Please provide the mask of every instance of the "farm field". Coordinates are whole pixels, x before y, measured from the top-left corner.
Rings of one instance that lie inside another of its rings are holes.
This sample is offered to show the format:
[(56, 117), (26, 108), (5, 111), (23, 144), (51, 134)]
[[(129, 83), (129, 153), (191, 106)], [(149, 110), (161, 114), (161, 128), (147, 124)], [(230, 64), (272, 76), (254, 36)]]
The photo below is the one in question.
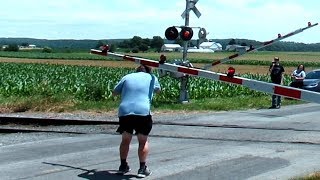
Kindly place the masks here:
[[(0, 62), (21, 63), (29, 63), (50, 64), (70, 65), (85, 66), (110, 67), (115, 67), (134, 68), (138, 66), (138, 65), (132, 62), (126, 61), (119, 61), (97, 60), (76, 60), (54, 59), (36, 59), (14, 58), (8, 58), (0, 57)], [(232, 66), (236, 68), (237, 73), (241, 73), (242, 74), (246, 73), (261, 74), (266, 74), (268, 71), (268, 66), (244, 65), (232, 65)], [(212, 71), (224, 73), (231, 65), (230, 65), (222, 64), (210, 69), (212, 70)], [(195, 67), (202, 67), (206, 64), (202, 63), (193, 63), (194, 68)]]
[[(306, 65), (306, 70), (308, 71), (312, 69), (320, 67), (320, 52), (252, 52), (239, 57), (231, 61), (231, 64), (221, 64), (211, 68), (212, 71), (224, 73), (228, 67), (232, 66), (236, 68), (236, 72), (241, 74), (245, 73), (260, 74), (264, 74), (268, 73), (268, 67), (274, 56), (278, 56), (286, 69), (286, 73), (290, 74), (300, 62)], [(96, 55), (92, 55), (89, 53), (43, 53), (37, 52), (33, 53), (27, 52), (20, 52), (16, 53), (10, 52), (0, 52), (0, 62), (34, 63), (58, 64), (92, 66), (113, 67), (126, 67), (133, 68), (137, 66), (136, 64), (126, 61), (118, 61), (111, 58)], [(235, 53), (232, 52), (217, 52), (213, 53), (188, 53), (188, 60), (194, 65), (192, 66), (201, 68), (205, 64), (209, 64), (213, 61), (223, 59)], [(141, 53), (129, 54), (129, 55), (147, 58), (157, 60), (161, 54), (166, 55), (168, 60), (181, 59), (182, 55), (181, 53), (175, 52), (153, 53), (150, 52), (146, 53)]]
[[(116, 109), (120, 98), (112, 98), (111, 93), (114, 86), (121, 77), (126, 74), (133, 71), (137, 64), (126, 61), (117, 61), (111, 58), (89, 54), (88, 59), (81, 59), (78, 53), (73, 53), (66, 57), (62, 54), (56, 54), (54, 58), (43, 57), (48, 55), (44, 53), (39, 55), (31, 53), (22, 53), (25, 57), (18, 56), (18, 52), (16, 57), (0, 57), (0, 70), (2, 73), (0, 91), (0, 109), (10, 108), (14, 111), (24, 111), (32, 109), (42, 111), (48, 109), (62, 111), (73, 109), (102, 109), (108, 111)], [(270, 95), (264, 93), (251, 90), (245, 87), (202, 78), (191, 78), (189, 82), (189, 93), (192, 103), (182, 106), (177, 103), (179, 95), (179, 80), (168, 77), (158, 79), (162, 85), (162, 93), (156, 96), (153, 102), (154, 106), (158, 109), (221, 110), (227, 110), (243, 108), (259, 108), (269, 106), (270, 100)], [(268, 66), (275, 55), (279, 56), (285, 65), (286, 72), (285, 81), (285, 85), (290, 84), (290, 79), (289, 74), (294, 70), (301, 59), (305, 59), (305, 62), (316, 63), (320, 62), (318, 53), (292, 53), (260, 52), (255, 54), (251, 53), (233, 61), (236, 64), (223, 64), (215, 66), (211, 70), (224, 73), (228, 67), (233, 66), (236, 70), (236, 74), (243, 77), (267, 82), (269, 81)], [(188, 56), (194, 67), (203, 67), (203, 65), (211, 63), (215, 59), (221, 59), (233, 53), (195, 54), (190, 53)], [(141, 53), (132, 55), (156, 60), (160, 53)], [(180, 53), (166, 53), (168, 59), (179, 59)], [(296, 103), (296, 101), (284, 101), (284, 104)], [(240, 103), (241, 105), (235, 103), (235, 98), (237, 98), (236, 102)], [(313, 66), (307, 69), (318, 68)], [(244, 62), (237, 64), (240, 61)]]

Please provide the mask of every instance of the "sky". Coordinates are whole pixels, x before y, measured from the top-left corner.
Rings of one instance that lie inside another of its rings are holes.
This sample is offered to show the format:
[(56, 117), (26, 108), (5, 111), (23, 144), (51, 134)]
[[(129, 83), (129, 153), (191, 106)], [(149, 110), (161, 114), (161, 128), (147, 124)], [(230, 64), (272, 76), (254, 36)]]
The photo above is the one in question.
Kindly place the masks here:
[[(181, 26), (185, 25), (185, 21), (181, 16), (186, 7), (186, 0), (56, 0), (52, 1), (36, 0), (20, 0), (18, 1), (0, 0), (0, 37), (22, 37), (42, 39), (116, 39), (131, 38), (135, 36), (152, 39), (154, 35), (164, 37), (165, 29), (171, 26)], [(207, 39), (220, 39), (237, 38), (250, 39), (260, 41), (267, 41), (276, 38), (279, 33), (283, 35), (307, 26), (308, 21), (315, 25), (320, 19), (320, 0), (199, 0), (196, 4), (197, 9), (203, 14), (198, 18), (191, 10), (189, 26), (194, 27), (200, 27), (205, 28), (208, 33)], [(320, 25), (319, 25), (284, 40), (285, 41), (308, 43), (320, 43)], [(199, 28), (194, 28), (194, 34), (193, 39), (197, 39)]]

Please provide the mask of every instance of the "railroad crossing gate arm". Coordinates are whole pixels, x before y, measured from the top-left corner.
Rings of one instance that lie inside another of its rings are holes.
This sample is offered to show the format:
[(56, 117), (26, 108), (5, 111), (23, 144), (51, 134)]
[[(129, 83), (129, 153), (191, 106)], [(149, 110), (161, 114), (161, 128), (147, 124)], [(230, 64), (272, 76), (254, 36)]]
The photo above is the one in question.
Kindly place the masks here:
[(213, 80), (245, 86), (250, 89), (267, 93), (274, 94), (291, 98), (299, 100), (302, 100), (310, 102), (319, 103), (320, 105), (320, 93), (309, 91), (291, 87), (260, 81), (241, 77), (234, 76), (229, 78), (226, 74), (218, 73), (206, 70), (183, 66), (167, 63), (160, 64), (158, 61), (126, 55), (119, 54), (108, 52), (103, 52), (99, 50), (91, 49), (91, 54), (95, 54), (105, 56), (109, 55), (110, 56), (117, 57), (121, 59), (131, 61), (136, 63), (141, 64), (168, 71), (173, 72), (185, 73), (192, 76), (201, 77)]
[(312, 24), (309, 21), (307, 26), (296, 30), (285, 35), (278, 34), (277, 38), (270, 40), (265, 42), (261, 45), (257, 47), (253, 47), (252, 44), (249, 49), (244, 51), (239, 52), (229, 56), (221, 60), (218, 60), (204, 66), (204, 69), (208, 69), (219, 64), (225, 63), (243, 55), (247, 53), (252, 52), (257, 50), (271, 45), (274, 43), (279, 41), (297, 34), (303, 32), (303, 31), (318, 25), (318, 23)]

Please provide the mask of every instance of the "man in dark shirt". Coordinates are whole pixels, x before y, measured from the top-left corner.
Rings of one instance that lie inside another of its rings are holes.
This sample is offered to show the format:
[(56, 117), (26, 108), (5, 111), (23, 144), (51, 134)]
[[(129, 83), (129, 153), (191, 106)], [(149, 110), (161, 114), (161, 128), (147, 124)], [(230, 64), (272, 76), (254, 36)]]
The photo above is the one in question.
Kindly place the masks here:
[[(282, 65), (280, 65), (279, 58), (280, 57), (274, 57), (274, 61), (273, 59), (271, 66), (270, 64), (269, 70), (271, 78), (272, 83), (278, 84), (282, 84), (283, 82), (283, 74), (285, 70), (284, 69)], [(270, 108), (271, 109), (277, 108), (278, 110), (281, 106), (281, 96), (280, 96), (273, 94), (272, 97), (272, 104)]]

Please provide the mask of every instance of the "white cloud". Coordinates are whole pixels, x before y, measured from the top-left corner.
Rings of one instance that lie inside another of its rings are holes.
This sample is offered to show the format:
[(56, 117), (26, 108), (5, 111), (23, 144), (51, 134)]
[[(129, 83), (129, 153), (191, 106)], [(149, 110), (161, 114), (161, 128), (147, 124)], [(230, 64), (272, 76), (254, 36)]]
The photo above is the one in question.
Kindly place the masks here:
[[(134, 1), (130, 0), (67, 0), (44, 1), (42, 0), (21, 0), (19, 1), (6, 1), (1, 3), (0, 10), (0, 22), (3, 28), (0, 28), (0, 37), (12, 36), (25, 37), (32, 36), (42, 38), (97, 38), (108, 35), (114, 38), (129, 38), (135, 35), (143, 37), (151, 37), (155, 35), (163, 36), (165, 29), (170, 26), (175, 25), (184, 25), (184, 20), (180, 17), (185, 8), (185, 0), (165, 0), (161, 1), (141, 0)], [(210, 38), (243, 38), (254, 39), (262, 41), (271, 39), (278, 33), (287, 33), (305, 25), (309, 21), (316, 21), (320, 18), (320, 14), (317, 8), (320, 3), (316, 0), (310, 0), (306, 1), (298, 0), (268, 0), (264, 1), (252, 0), (199, 0), (196, 6), (203, 15), (198, 19), (191, 11), (190, 20), (190, 26), (198, 26), (206, 28), (210, 33)], [(305, 37), (309, 36), (309, 41), (316, 41), (320, 42), (320, 37), (315, 35), (319, 30), (315, 28), (313, 30), (302, 34), (300, 41), (307, 41)]]

